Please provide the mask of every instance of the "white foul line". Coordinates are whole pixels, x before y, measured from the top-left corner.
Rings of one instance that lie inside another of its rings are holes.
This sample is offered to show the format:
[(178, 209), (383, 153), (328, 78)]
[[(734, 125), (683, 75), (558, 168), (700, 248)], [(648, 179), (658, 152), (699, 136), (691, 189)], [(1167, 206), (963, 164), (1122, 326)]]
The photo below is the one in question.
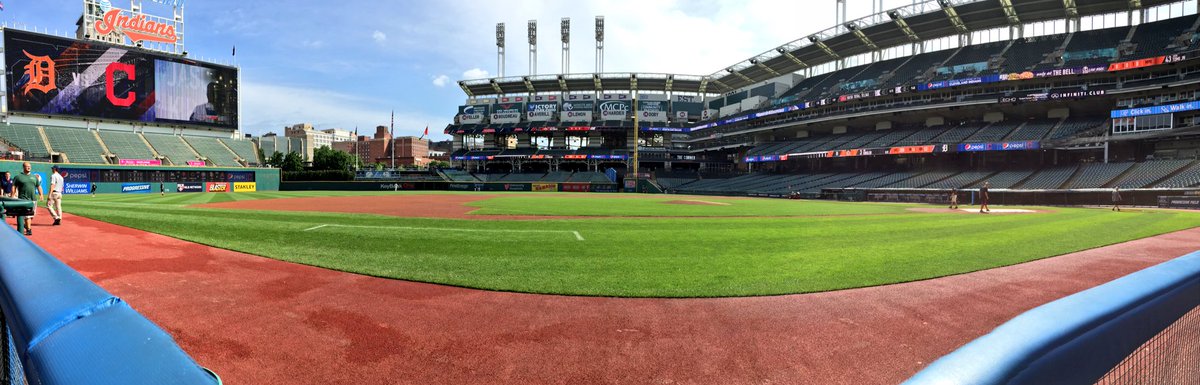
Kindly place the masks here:
[(420, 230), (472, 232), (503, 232), (526, 233), (568, 233), (573, 234), (577, 241), (581, 241), (585, 240), (579, 231), (559, 230), (535, 230), (513, 229), (475, 229), (453, 228), (420, 227), (402, 226), (378, 226), (356, 225), (328, 224), (323, 224), (302, 230), (309, 231), (329, 227), (362, 228), (394, 229), (405, 230)]

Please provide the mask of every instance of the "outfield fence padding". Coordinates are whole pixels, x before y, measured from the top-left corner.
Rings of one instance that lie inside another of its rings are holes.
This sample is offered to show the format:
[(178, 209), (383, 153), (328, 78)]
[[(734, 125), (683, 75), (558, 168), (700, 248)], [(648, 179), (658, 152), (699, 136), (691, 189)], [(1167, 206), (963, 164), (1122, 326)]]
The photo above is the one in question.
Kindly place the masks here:
[(202, 385), (221, 384), (220, 379), (191, 359), (168, 334), (131, 308), (127, 303), (104, 290), (6, 225), (0, 233), (0, 288), (0, 310), (2, 314), (7, 384), (82, 385), (143, 385), (159, 384)]
[(1192, 384), (1200, 380), (1200, 298), (1200, 251), (1134, 273), (1105, 284), (1038, 307), (1020, 315), (935, 362), (902, 385), (991, 385), (1048, 384), (1071, 385), (1114, 384)]

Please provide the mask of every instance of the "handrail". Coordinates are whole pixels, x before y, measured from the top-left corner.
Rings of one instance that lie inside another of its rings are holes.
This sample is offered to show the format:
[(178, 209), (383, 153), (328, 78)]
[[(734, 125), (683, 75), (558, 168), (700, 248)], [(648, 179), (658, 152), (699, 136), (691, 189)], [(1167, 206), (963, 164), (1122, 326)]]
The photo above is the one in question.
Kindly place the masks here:
[(0, 308), (28, 384), (52, 385), (142, 385), (163, 384), (202, 385), (221, 384), (220, 379), (191, 359), (168, 334), (131, 308), (127, 303), (104, 290), (8, 226), (0, 226), (0, 285)]
[(995, 385), (1038, 384), (1091, 385), (1120, 363), (1140, 346), (1161, 332), (1200, 304), (1200, 252), (1194, 252), (1033, 309), (1011, 320), (935, 362), (902, 385), (951, 384)]

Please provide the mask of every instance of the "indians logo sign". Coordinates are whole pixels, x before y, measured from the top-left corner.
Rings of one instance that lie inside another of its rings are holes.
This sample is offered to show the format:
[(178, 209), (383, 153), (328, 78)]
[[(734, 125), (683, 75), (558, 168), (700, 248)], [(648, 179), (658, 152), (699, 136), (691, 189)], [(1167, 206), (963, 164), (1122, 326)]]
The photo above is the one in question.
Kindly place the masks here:
[(97, 33), (102, 36), (114, 33), (123, 34), (134, 43), (141, 41), (159, 42), (173, 44), (179, 40), (174, 25), (147, 19), (146, 15), (134, 13), (118, 9), (111, 9), (105, 13), (102, 19), (96, 21), (94, 28)]

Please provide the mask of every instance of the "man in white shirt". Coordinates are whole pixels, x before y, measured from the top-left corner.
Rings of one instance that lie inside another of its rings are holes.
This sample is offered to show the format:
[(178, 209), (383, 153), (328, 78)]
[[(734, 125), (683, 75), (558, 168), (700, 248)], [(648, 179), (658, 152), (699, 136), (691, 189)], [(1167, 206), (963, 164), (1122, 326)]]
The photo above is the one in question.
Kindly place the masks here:
[(47, 201), (47, 207), (54, 219), (53, 225), (57, 226), (61, 224), (62, 210), (61, 205), (61, 201), (64, 183), (64, 179), (56, 165), (52, 167), (53, 174), (51, 177), (49, 197)]

